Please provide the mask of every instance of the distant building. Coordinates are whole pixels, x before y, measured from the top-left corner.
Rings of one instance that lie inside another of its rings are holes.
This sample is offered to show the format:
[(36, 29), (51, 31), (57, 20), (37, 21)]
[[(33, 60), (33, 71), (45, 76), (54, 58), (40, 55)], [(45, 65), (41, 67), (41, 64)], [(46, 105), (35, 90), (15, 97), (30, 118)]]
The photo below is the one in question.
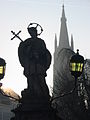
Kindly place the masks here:
[[(0, 120), (10, 120), (11, 117), (15, 115), (10, 111), (16, 107), (18, 102), (12, 99), (10, 99), (10, 98), (5, 96), (1, 94), (1, 90), (0, 93)], [(13, 97), (14, 97), (14, 96), (13, 95)]]

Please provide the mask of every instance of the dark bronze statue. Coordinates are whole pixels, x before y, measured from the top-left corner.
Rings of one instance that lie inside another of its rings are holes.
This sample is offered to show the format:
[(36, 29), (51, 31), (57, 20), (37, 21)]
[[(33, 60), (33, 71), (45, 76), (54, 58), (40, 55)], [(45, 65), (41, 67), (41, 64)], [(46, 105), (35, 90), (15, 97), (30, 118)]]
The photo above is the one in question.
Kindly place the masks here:
[[(12, 40), (16, 37), (20, 39), (21, 42), (18, 48), (18, 52), (19, 60), (21, 64), (21, 65), (24, 69), (24, 75), (26, 76), (28, 85), (27, 88), (22, 91), (21, 92), (21, 96), (22, 96), (20, 100), (19, 99), (20, 104), (14, 109), (12, 111), (15, 115), (15, 117), (12, 117), (11, 120), (48, 120), (58, 120), (56, 114), (55, 110), (52, 108), (51, 103), (51, 98), (49, 94), (49, 90), (45, 80), (46, 75), (47, 76), (46, 72), (49, 67), (50, 67), (51, 61), (51, 55), (49, 51), (46, 47), (45, 41), (40, 38), (37, 36), (41, 34), (43, 30), (42, 28), (39, 24), (35, 23), (30, 23), (30, 25), (28, 27), (28, 31), (31, 36), (31, 38), (29, 38), (24, 41), (22, 41), (22, 40), (19, 36), (20, 31), (16, 34), (15, 32), (11, 31), (12, 32), (14, 36), (11, 40)], [(38, 27), (40, 27), (41, 29), (40, 33), (38, 33)], [(34, 25), (36, 26), (33, 26)]]
[[(27, 29), (28, 29), (28, 31), (31, 36), (32, 37), (25, 40), (25, 41), (20, 43), (18, 50), (18, 54), (20, 63), (21, 63), (22, 67), (24, 67), (24, 74), (27, 78), (28, 85), (28, 89), (30, 89), (32, 93), (33, 92), (38, 95), (42, 94), (47, 95), (45, 94), (49, 94), (48, 88), (46, 84), (45, 78), (46, 76), (46, 72), (49, 67), (51, 63), (51, 55), (47, 48), (46, 47), (45, 41), (40, 38), (38, 38), (38, 34), (39, 36), (42, 32), (42, 27), (38, 24), (34, 23), (30, 23), (30, 24)], [(38, 33), (37, 29), (38, 25), (41, 29), (41, 33)], [(34, 25), (32, 24), (36, 24), (36, 27), (31, 27), (31, 25)]]

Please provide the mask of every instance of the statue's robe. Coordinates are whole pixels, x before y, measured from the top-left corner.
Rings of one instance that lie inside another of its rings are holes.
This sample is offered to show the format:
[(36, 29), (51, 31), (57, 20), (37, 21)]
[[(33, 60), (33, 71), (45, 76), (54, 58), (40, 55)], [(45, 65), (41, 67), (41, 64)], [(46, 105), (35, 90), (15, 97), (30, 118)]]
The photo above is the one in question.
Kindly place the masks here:
[(19, 60), (22, 66), (23, 68), (24, 66), (24, 74), (27, 78), (28, 88), (31, 89), (31, 92), (39, 95), (39, 96), (43, 94), (43, 95), (47, 95), (47, 96), (49, 95), (49, 91), (45, 81), (46, 73), (46, 71), (49, 67), (51, 63), (51, 55), (49, 51), (46, 47), (46, 45), (44, 41), (45, 40), (43, 40), (39, 38), (29, 38), (27, 39), (23, 42), (21, 42), (18, 48), (18, 52)]

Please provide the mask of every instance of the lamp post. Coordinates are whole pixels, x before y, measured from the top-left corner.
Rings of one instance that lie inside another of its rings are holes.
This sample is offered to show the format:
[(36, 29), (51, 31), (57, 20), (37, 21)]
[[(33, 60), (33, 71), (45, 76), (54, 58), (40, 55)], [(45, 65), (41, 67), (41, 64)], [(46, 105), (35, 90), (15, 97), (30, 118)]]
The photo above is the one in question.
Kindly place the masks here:
[[(84, 67), (84, 57), (80, 55), (79, 54), (79, 50), (77, 50), (77, 53), (71, 57), (70, 64), (70, 70), (73, 77), (74, 75), (75, 79), (75, 88), (72, 90), (74, 91), (77, 86), (76, 85), (78, 85), (78, 96), (82, 98), (85, 105), (85, 108), (88, 109), (88, 94), (85, 86), (85, 82), (83, 76), (82, 77), (81, 74), (82, 75)], [(79, 77), (81, 76), (81, 78), (81, 80), (77, 78)]]
[[(79, 51), (77, 48), (77, 53), (71, 57), (70, 62), (70, 71), (72, 76), (74, 76), (75, 80), (75, 85), (72, 91), (72, 92), (77, 88), (78, 81), (78, 77), (80, 77), (83, 72), (84, 66), (84, 57), (80, 55), (79, 56)], [(78, 86), (79, 88), (80, 86), (81, 85)]]
[(77, 48), (77, 53), (71, 57), (70, 62), (70, 68), (71, 74), (75, 77), (75, 81), (79, 76), (80, 78), (81, 73), (82, 74), (84, 66), (84, 57), (80, 55), (79, 54), (79, 50)]

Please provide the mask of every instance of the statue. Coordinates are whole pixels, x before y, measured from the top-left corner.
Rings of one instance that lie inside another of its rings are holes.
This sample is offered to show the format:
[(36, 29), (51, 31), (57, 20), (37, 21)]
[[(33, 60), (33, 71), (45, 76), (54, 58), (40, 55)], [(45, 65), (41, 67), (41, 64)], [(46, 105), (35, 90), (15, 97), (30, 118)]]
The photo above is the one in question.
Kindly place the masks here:
[[(37, 38), (39, 37), (37, 36), (41, 34), (43, 30), (41, 26), (39, 24), (35, 23), (30, 23), (27, 29), (28, 29), (28, 32), (31, 36), (32, 37), (25, 40), (26, 41), (21, 42), (18, 48), (18, 52), (19, 60), (22, 66), (23, 68), (24, 66), (24, 75), (27, 77), (28, 89), (30, 89), (32, 94), (41, 95), (48, 95), (49, 93), (48, 87), (47, 87), (45, 79), (46, 75), (46, 72), (49, 67), (51, 63), (51, 55), (47, 48), (46, 49), (46, 45), (44, 41), (45, 40), (40, 39), (42, 38)], [(41, 33), (38, 33), (37, 29), (38, 25), (41, 29)], [(32, 25), (34, 24), (37, 26), (35, 27), (31, 27), (31, 25)]]
[[(15, 115), (15, 117), (12, 117), (11, 120), (26, 120), (24, 119), (31, 120), (57, 120), (56, 112), (53, 109), (51, 105), (51, 98), (49, 94), (49, 90), (45, 80), (46, 75), (47, 76), (46, 72), (49, 67), (50, 67), (51, 61), (51, 55), (49, 51), (46, 46), (45, 41), (38, 37), (42, 32), (43, 31), (42, 27), (39, 24), (35, 23), (30, 23), (28, 27), (28, 31), (31, 36), (31, 38), (29, 38), (24, 41), (18, 36), (21, 31), (20, 31), (16, 34), (15, 32), (11, 31), (12, 32), (14, 36), (11, 40), (12, 40), (16, 37), (20, 39), (21, 41), (21, 42), (18, 48), (18, 54), (19, 60), (21, 64), (21, 65), (24, 69), (24, 70), (23, 74), (26, 76), (27, 80), (27, 84), (28, 84), (27, 88), (22, 91), (21, 92), (21, 96), (22, 96), (20, 100), (19, 101), (20, 104), (14, 109), (12, 111)], [(39, 34), (38, 32), (38, 27), (40, 27), (41, 31)], [(35, 27), (34, 27), (30, 25), (35, 25)]]

